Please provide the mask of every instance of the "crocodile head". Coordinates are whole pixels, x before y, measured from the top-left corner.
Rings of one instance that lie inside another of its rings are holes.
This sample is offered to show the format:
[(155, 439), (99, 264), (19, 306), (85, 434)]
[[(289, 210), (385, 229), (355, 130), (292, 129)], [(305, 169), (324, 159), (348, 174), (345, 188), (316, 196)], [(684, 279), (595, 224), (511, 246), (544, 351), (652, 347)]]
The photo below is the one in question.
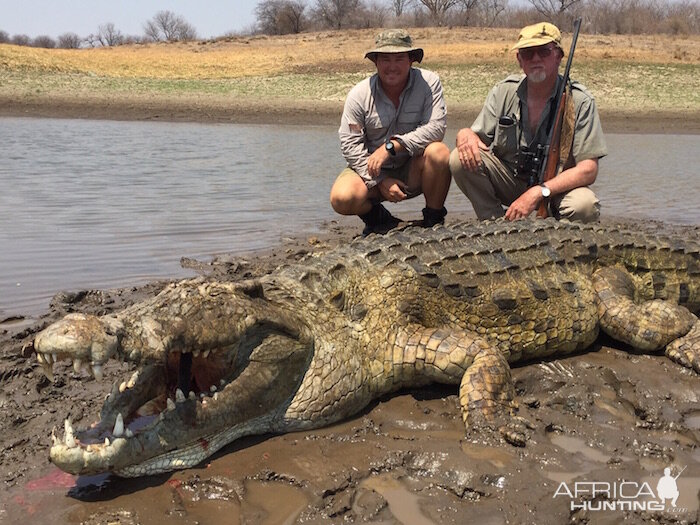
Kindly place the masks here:
[(267, 301), (260, 286), (209, 283), (193, 280), (172, 285), (152, 300), (113, 316), (98, 317), (82, 314), (71, 314), (38, 334), (33, 342), (37, 358), (50, 377), (55, 361), (71, 359), (76, 372), (86, 367), (98, 379), (102, 377), (104, 365), (111, 359), (133, 363), (136, 370), (132, 375), (116, 382), (103, 405), (99, 421), (84, 429), (75, 429), (67, 419), (63, 439), (53, 435), (50, 460), (65, 471), (75, 474), (110, 472), (126, 477), (155, 474), (196, 465), (222, 447), (241, 436), (275, 431), (302, 378), (311, 356), (313, 345), (310, 335), (298, 318)]

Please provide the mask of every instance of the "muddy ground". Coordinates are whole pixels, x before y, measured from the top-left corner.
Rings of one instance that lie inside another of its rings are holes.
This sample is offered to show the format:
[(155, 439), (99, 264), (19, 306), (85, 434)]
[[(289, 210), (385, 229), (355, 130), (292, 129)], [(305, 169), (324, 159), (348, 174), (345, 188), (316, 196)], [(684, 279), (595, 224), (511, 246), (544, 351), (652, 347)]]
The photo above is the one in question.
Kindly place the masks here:
[[(80, 427), (97, 418), (103, 398), (115, 381), (120, 382), (132, 372), (124, 365), (110, 364), (101, 383), (63, 364), (56, 365), (54, 382), (47, 381), (33, 355), (25, 347), (37, 331), (71, 311), (109, 313), (157, 293), (166, 281), (131, 289), (68, 291), (57, 294), (45, 315), (31, 321), (11, 317), (0, 321), (0, 481), (0, 523), (181, 524), (385, 523), (428, 524), (698, 523), (700, 487), (700, 377), (661, 356), (633, 355), (614, 341), (602, 338), (585, 354), (520, 366), (514, 369), (520, 412), (532, 425), (527, 446), (518, 449), (490, 435), (464, 432), (455, 388), (438, 386), (406, 391), (378, 400), (356, 417), (325, 429), (294, 434), (248, 438), (230, 445), (201, 466), (171, 474), (133, 480), (109, 476), (75, 477), (60, 472), (48, 462), (51, 428), (62, 428), (66, 416)], [(270, 252), (218, 258), (211, 262), (181, 261), (217, 279), (239, 279), (263, 274), (283, 261), (296, 259), (311, 250), (327, 250), (359, 233), (358, 224), (332, 222), (324, 235), (291, 239)], [(646, 482), (653, 491), (666, 466), (676, 475), (680, 496), (674, 509), (667, 503), (665, 511), (649, 510), (644, 495), (636, 496)], [(582, 481), (607, 483), (616, 488), (622, 480), (628, 481), (622, 496), (580, 494), (571, 499), (565, 491), (589, 489)], [(606, 502), (636, 504), (637, 510), (592, 510)], [(700, 238), (698, 226), (681, 229), (684, 235)]]

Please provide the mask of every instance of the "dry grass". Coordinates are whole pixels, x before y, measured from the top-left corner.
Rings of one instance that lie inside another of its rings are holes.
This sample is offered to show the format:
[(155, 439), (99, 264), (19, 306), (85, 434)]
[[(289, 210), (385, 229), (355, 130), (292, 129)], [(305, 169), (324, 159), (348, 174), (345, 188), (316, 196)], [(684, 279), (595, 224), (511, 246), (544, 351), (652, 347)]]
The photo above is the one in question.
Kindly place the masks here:
[[(97, 100), (167, 97), (184, 100), (215, 100), (220, 103), (230, 97), (273, 100), (282, 99), (341, 101), (351, 86), (372, 71), (372, 64), (363, 59), (364, 51), (372, 47), (375, 30), (356, 30), (272, 37), (233, 38), (206, 42), (138, 45), (78, 50), (52, 50), (0, 45), (0, 95), (6, 100), (89, 96)], [(587, 85), (603, 108), (700, 112), (700, 38), (655, 35), (627, 36), (581, 35), (572, 76)], [(518, 69), (510, 48), (516, 31), (509, 29), (428, 28), (412, 30), (414, 40), (427, 51), (424, 66), (441, 74), (449, 105), (478, 106), (493, 83)]]

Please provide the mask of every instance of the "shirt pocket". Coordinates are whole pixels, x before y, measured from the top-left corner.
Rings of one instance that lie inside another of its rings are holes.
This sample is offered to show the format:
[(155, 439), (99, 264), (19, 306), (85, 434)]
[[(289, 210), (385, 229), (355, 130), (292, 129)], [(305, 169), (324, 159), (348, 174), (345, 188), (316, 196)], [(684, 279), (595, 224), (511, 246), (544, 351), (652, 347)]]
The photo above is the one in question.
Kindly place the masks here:
[(388, 122), (382, 122), (382, 120), (377, 114), (366, 117), (365, 122), (365, 129), (364, 129), (366, 137), (370, 143), (384, 140), (384, 138), (388, 132)]
[(519, 149), (518, 140), (518, 124), (516, 120), (511, 117), (509, 121), (502, 117), (497, 124), (492, 150), (495, 155), (502, 159), (507, 159), (516, 155)]
[(407, 105), (402, 108), (397, 119), (397, 130), (398, 134), (407, 133), (413, 131), (422, 124), (421, 117), (422, 119), (422, 109), (420, 105)]

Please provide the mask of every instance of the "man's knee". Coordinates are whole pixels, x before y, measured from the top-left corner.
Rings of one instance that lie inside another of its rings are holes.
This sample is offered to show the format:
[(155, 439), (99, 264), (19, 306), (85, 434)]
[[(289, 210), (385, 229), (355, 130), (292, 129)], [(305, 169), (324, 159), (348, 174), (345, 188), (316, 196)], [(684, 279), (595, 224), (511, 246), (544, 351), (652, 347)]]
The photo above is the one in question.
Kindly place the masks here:
[(368, 191), (363, 180), (353, 171), (346, 169), (339, 176), (336, 180), (331, 189), (330, 196), (330, 203), (335, 212), (344, 215), (355, 215), (362, 212), (362, 208), (368, 198)]
[(424, 155), (427, 161), (433, 164), (446, 168), (449, 162), (450, 154), (449, 148), (442, 142), (432, 142), (425, 148)]
[(581, 188), (576, 188), (570, 191), (563, 197), (559, 206), (559, 214), (561, 219), (585, 223), (598, 221), (600, 214), (600, 203), (594, 192), (585, 186)]
[(467, 179), (472, 179), (476, 176), (483, 175), (480, 170), (472, 171), (465, 168), (462, 164), (459, 157), (459, 152), (457, 148), (454, 148), (450, 154), (449, 159), (449, 168), (452, 178), (457, 182), (463, 184)]

